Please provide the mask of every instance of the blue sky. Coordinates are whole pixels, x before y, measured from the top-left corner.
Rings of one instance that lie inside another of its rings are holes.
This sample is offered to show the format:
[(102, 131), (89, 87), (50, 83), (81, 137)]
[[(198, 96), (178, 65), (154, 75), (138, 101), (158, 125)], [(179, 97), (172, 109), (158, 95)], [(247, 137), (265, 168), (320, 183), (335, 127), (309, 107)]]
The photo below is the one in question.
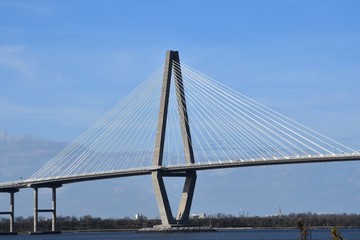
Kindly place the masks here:
[[(126, 95), (162, 64), (167, 49), (179, 50), (182, 61), (222, 83), (318, 131), (355, 149), (360, 149), (359, 107), (360, 103), (360, 37), (359, 1), (292, 1), (288, 0), (222, 1), (94, 1), (5, 1), (0, 1), (0, 128), (7, 140), (15, 142), (31, 142), (34, 150), (44, 149), (42, 157), (36, 157), (29, 147), (24, 150), (26, 158), (17, 157), (14, 165), (6, 153), (15, 149), (3, 149), (8, 161), (2, 165), (3, 180), (9, 180), (11, 175), (16, 178), (30, 176), (35, 168), (30, 165), (42, 166), (64, 142), (70, 142)], [(216, 213), (221, 212), (236, 214), (241, 207), (251, 214), (265, 215), (277, 212), (280, 205), (284, 212), (359, 212), (360, 190), (360, 165), (356, 163), (338, 163), (211, 171), (200, 173), (192, 212)], [(95, 182), (91, 185), (83, 183), (66, 186), (59, 191), (59, 214), (65, 215), (128, 216), (141, 212), (149, 217), (158, 215), (149, 177), (132, 178), (118, 179)], [(32, 191), (26, 190), (16, 199), (23, 205), (18, 214), (32, 215)], [(174, 192), (182, 190), (178, 181), (170, 183)]]

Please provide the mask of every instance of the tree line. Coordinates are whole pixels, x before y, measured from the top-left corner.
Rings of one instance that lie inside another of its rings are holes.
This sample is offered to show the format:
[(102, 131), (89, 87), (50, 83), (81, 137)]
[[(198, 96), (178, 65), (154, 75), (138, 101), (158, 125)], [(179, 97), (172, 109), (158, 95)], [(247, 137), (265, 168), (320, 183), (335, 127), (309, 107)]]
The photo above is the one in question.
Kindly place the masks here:
[[(239, 228), (243, 227), (260, 228), (295, 228), (299, 219), (303, 220), (305, 225), (309, 227), (331, 227), (360, 228), (360, 214), (327, 214), (305, 213), (297, 214), (293, 213), (288, 215), (270, 216), (261, 217), (259, 216), (237, 216), (221, 214), (214, 215), (203, 218), (193, 218), (190, 220), (191, 224), (205, 227), (224, 228)], [(82, 217), (68, 216), (57, 216), (57, 228), (63, 231), (82, 231), (101, 230), (106, 231), (123, 229), (134, 230), (161, 224), (160, 219), (148, 219), (144, 217), (137, 219), (132, 219), (128, 217), (116, 219), (117, 218), (103, 218), (87, 215)], [(32, 231), (33, 225), (33, 217), (17, 217), (15, 220), (15, 231), (20, 232), (25, 232)], [(40, 218), (38, 225), (39, 231), (49, 231), (51, 228), (51, 219)], [(5, 218), (0, 218), (0, 232), (9, 232), (9, 219)]]
[(246, 217), (244, 216), (238, 217), (227, 215), (221, 217), (213, 216), (208, 218), (202, 219), (192, 219), (193, 223), (196, 224), (203, 225), (207, 224), (210, 226), (217, 228), (238, 228), (242, 227), (261, 228), (296, 228), (297, 223), (299, 219), (303, 220), (305, 225), (309, 227), (330, 227), (334, 226), (348, 228), (356, 228), (360, 227), (360, 214), (327, 214), (305, 213), (296, 214), (296, 213), (286, 215), (268, 216), (263, 217), (257, 216)]

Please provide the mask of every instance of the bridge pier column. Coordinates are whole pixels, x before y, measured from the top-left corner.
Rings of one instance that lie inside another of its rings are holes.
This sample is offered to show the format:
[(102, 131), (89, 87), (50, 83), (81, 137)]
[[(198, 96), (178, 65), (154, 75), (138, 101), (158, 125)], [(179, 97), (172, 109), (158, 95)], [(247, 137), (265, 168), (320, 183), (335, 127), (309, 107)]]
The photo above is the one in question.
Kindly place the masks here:
[(56, 216), (56, 188), (52, 188), (52, 231), (56, 231), (56, 221), (57, 223)]
[[(62, 186), (61, 184), (56, 184), (58, 185), (48, 185), (36, 186), (32, 186), (34, 190), (34, 226), (33, 233), (39, 233), (38, 222), (39, 213), (42, 212), (48, 212), (52, 213), (52, 222), (51, 233), (59, 233), (61, 232), (57, 231), (56, 224), (57, 223), (56, 218), (56, 189)], [(39, 200), (39, 196), (38, 192), (39, 188), (51, 188), (52, 190), (52, 205), (51, 209), (39, 209), (39, 205), (38, 200)]]
[(10, 194), (10, 207), (9, 211), (0, 212), (0, 215), (9, 215), (9, 233), (12, 234), (16, 234), (16, 232), (14, 230), (14, 223), (15, 217), (14, 219), (15, 205), (14, 196), (15, 192), (17, 192), (20, 190), (17, 188), (4, 188), (6, 189), (1, 189), (0, 192), (6, 192)]
[(33, 232), (37, 232), (38, 230), (38, 189), (36, 186), (34, 189), (34, 219), (33, 223), (34, 223), (33, 225), (34, 229), (33, 227)]

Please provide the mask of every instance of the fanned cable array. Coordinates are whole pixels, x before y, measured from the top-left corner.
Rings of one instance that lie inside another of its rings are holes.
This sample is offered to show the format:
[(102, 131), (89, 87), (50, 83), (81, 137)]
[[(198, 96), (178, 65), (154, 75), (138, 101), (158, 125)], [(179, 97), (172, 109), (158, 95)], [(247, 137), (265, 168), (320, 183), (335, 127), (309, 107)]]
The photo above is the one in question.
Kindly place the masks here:
[(312, 130), (265, 106), (221, 84), (184, 64), (175, 64), (175, 71), (182, 72), (186, 100), (191, 131), (192, 143), (197, 163), (219, 163), (229, 161), (242, 161), (287, 159), (304, 157), (325, 156), (354, 153), (355, 151), (317, 132)]
[(50, 161), (28, 179), (29, 181), (36, 180), (104, 173), (124, 170), (144, 168), (151, 165), (156, 130), (161, 88), (161, 84), (163, 76), (163, 67), (152, 75), (109, 111), (92, 126), (81, 135)]
[[(208, 164), (238, 161), (245, 161), (287, 159), (320, 156), (331, 156), (356, 153), (355, 151), (286, 117), (206, 76), (184, 64), (173, 62), (173, 72), (182, 75), (184, 94), (181, 98), (186, 103), (191, 136), (192, 147), (194, 151), (195, 164)], [(142, 169), (151, 167), (157, 127), (163, 75), (161, 68), (139, 86), (79, 137), (31, 177), (28, 181), (123, 171), (134, 169)], [(185, 164), (180, 122), (178, 109), (179, 105), (176, 91), (174, 74), (172, 74), (165, 139), (163, 162), (163, 166), (180, 166)]]

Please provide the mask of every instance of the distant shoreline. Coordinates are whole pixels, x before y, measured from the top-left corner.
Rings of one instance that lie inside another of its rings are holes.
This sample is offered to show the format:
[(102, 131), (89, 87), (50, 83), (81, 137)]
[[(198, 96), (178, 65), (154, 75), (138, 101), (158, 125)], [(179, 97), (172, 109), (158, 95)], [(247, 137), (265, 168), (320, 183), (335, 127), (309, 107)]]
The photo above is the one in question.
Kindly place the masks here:
[[(280, 229), (298, 229), (296, 224), (299, 219), (304, 221), (304, 226), (310, 229), (329, 229), (332, 227), (336, 227), (340, 229), (359, 229), (360, 223), (360, 214), (322, 214), (305, 213), (301, 214), (293, 214), (277, 216), (260, 217), (256, 216), (241, 216), (239, 217), (233, 216), (211, 217), (190, 219), (190, 225), (202, 227), (210, 227), (220, 231), (233, 230)], [(83, 217), (66, 217), (61, 216), (57, 217), (57, 224), (56, 229), (63, 232), (126, 232), (135, 232), (142, 228), (151, 228), (156, 225), (161, 225), (160, 219), (134, 219), (126, 218), (118, 219), (110, 218), (104, 219), (88, 215)], [(33, 228), (33, 217), (26, 218), (20, 217), (16, 218), (14, 228), (18, 233), (31, 232)], [(38, 222), (38, 231), (51, 231), (51, 220), (45, 219)], [(0, 218), (0, 233), (5, 233), (9, 231), (9, 220), (4, 218)]]
[[(233, 231), (252, 230), (297, 230), (297, 228), (295, 227), (225, 227), (223, 228), (214, 228), (215, 230), (220, 231)], [(100, 232), (98, 233), (124, 232), (139, 232), (139, 229), (89, 229), (87, 230), (62, 230), (61, 233), (92, 233)], [(313, 226), (315, 227), (310, 227), (310, 230), (315, 229), (330, 229), (335, 226)], [(340, 226), (336, 226), (336, 228), (341, 229), (360, 229), (360, 227), (352, 227)], [(20, 234), (28, 234), (28, 230), (23, 232), (17, 232)]]

